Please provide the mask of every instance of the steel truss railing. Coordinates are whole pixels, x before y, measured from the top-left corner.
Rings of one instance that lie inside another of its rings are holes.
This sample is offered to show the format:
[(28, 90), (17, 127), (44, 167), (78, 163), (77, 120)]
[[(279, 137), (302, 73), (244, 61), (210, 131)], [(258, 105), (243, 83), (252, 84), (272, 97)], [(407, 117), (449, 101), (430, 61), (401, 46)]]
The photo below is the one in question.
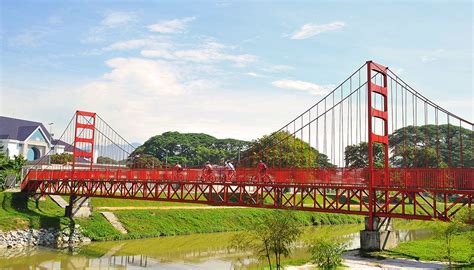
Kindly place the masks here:
[[(98, 179), (50, 179), (40, 180), (30, 179), (23, 189), (29, 192), (45, 195), (49, 194), (131, 199), (195, 203), (215, 205), (241, 206), (276, 209), (285, 209), (333, 213), (363, 215), (370, 215), (369, 192), (367, 185), (343, 185), (323, 183), (293, 183), (223, 182), (164, 180)], [(474, 193), (470, 190), (428, 189), (414, 188), (410, 189), (393, 187), (374, 187), (375, 198), (373, 213), (379, 217), (388, 217), (421, 220), (429, 220), (436, 219), (448, 221), (464, 206), (470, 207), (474, 202)], [(388, 200), (384, 200), (388, 193)]]

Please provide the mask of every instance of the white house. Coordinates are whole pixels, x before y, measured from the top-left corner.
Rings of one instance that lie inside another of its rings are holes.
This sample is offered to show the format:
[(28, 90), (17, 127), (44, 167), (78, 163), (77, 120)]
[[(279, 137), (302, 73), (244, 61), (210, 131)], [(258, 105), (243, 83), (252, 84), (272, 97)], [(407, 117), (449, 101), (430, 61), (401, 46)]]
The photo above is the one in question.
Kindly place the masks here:
[(67, 152), (71, 153), (73, 149), (73, 146), (60, 140), (53, 140), (49, 133), (42, 123), (8, 117), (0, 116), (0, 143), (3, 147), (3, 149), (10, 158), (12, 158), (16, 155), (23, 155), (28, 161), (36, 160), (47, 154), (62, 153)]

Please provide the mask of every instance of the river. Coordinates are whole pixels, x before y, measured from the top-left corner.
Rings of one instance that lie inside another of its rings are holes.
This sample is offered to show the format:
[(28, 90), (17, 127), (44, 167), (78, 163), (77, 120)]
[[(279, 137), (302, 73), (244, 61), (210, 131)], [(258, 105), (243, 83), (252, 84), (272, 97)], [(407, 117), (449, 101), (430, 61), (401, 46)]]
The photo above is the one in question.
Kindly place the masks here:
[[(30, 248), (19, 250), (12, 249), (1, 251), (0, 258), (0, 269), (141, 269), (145, 268), (152, 269), (167, 269), (171, 270), (192, 269), (237, 269), (258, 268), (259, 262), (251, 254), (229, 251), (230, 240), (238, 233), (232, 232), (220, 233), (199, 234), (121, 241), (94, 242), (79, 248), (60, 250), (41, 247)], [(330, 225), (305, 228), (301, 240), (293, 250), (290, 260), (295, 261), (305, 261), (309, 258), (304, 245), (305, 241), (316, 235), (323, 235), (340, 237), (346, 241), (348, 249), (355, 249), (359, 247), (359, 232), (363, 225)], [(425, 229), (397, 230), (402, 241), (406, 241), (427, 238), (432, 233)]]

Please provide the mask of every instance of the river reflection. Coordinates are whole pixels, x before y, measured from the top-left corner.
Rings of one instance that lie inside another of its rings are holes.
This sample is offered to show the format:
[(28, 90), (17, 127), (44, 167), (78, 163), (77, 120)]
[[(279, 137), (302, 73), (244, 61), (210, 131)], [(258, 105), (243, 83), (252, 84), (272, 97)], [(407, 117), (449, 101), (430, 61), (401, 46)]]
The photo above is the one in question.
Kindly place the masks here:
[[(228, 250), (228, 246), (231, 239), (236, 233), (225, 233), (201, 234), (121, 241), (97, 242), (72, 250), (57, 250), (45, 248), (33, 248), (21, 250), (2, 250), (4, 254), (0, 254), (0, 269), (6, 269), (145, 269), (244, 269), (250, 266), (258, 266), (258, 262), (249, 254), (238, 253)], [(292, 259), (305, 259), (309, 257), (304, 246), (304, 240), (318, 234), (330, 235), (343, 238), (347, 242), (349, 250), (359, 248), (359, 231), (362, 225), (335, 225), (305, 228), (302, 240), (295, 248), (292, 254)], [(430, 236), (430, 232), (426, 230), (402, 230), (397, 232), (403, 241), (426, 238)]]

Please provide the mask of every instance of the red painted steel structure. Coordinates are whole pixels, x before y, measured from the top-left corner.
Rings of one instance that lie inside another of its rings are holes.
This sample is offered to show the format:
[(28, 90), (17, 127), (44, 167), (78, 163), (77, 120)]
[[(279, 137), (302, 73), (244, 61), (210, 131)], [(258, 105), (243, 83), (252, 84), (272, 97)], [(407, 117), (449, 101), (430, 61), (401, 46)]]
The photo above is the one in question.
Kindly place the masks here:
[(87, 163), (92, 171), (94, 159), (93, 160), (94, 148), (96, 113), (87, 112), (83, 111), (76, 111), (75, 118), (74, 146), (73, 151), (72, 170), (76, 169), (76, 163), (79, 159), (83, 158), (82, 163)]
[[(372, 208), (374, 216), (427, 220), (433, 219), (448, 220), (463, 206), (471, 206), (474, 202), (474, 182), (469, 180), (474, 178), (474, 169), (398, 169), (390, 170), (391, 185), (387, 186), (383, 183), (374, 183), (373, 187), (375, 199), (373, 208), (370, 207), (367, 181), (370, 170), (332, 169), (269, 169), (271, 182), (263, 182), (257, 179), (258, 173), (253, 169), (237, 169), (236, 174), (229, 178), (229, 172), (224, 170), (216, 170), (212, 176), (204, 177), (200, 169), (187, 169), (180, 172), (170, 169), (120, 169), (118, 170), (88, 170), (78, 171), (38, 170), (30, 171), (23, 183), (22, 189), (44, 194), (71, 194), (88, 196), (200, 203), (218, 205), (242, 206), (289, 209), (363, 215), (369, 215)], [(397, 176), (401, 174), (407, 175), (411, 182), (397, 182)], [(431, 182), (424, 180), (431, 175), (440, 177)], [(383, 202), (379, 199), (389, 193), (389, 199)], [(384, 169), (375, 170), (375, 174), (382, 174)], [(455, 200), (450, 196), (456, 195)], [(414, 202), (409, 204), (408, 199)]]
[[(389, 142), (388, 133), (388, 87), (387, 72), (388, 68), (370, 61), (367, 62), (368, 102), (368, 130), (369, 134), (368, 139), (368, 165), (370, 173), (369, 176), (369, 205), (370, 209), (374, 208), (374, 191), (373, 187), (374, 175), (374, 150), (373, 143), (379, 143), (383, 144), (384, 150), (384, 172), (383, 177), (385, 186), (389, 184), (389, 150), (388, 146)], [(381, 135), (375, 134), (372, 125), (375, 117), (383, 121), (383, 134)], [(374, 108), (372, 100), (375, 93), (381, 95), (383, 99), (383, 106), (382, 111)], [(382, 85), (378, 85), (372, 82), (372, 72), (377, 72), (382, 75)], [(375, 211), (369, 211), (369, 230), (373, 230), (373, 215)], [(387, 199), (388, 194), (386, 194), (385, 199)]]
[[(463, 207), (471, 207), (474, 201), (474, 170), (464, 155), (463, 144), (473, 134), (462, 134), (461, 123), (467, 124), (472, 128), (473, 124), (442, 109), (412, 89), (384, 66), (368, 61), (330, 94), (278, 131), (282, 136), (271, 135), (272, 143), (264, 148), (252, 147), (244, 151), (235, 172), (218, 168), (208, 175), (200, 169), (187, 168), (180, 170), (158, 167), (148, 161), (140, 165), (132, 148), (127, 148), (127, 142), (94, 113), (78, 111), (63, 135), (64, 141), (71, 141), (74, 145), (72, 167), (68, 164), (30, 169), (20, 189), (29, 193), (70, 195), (169, 201), (300, 210), (365, 215), (369, 217), (389, 217), (425, 220), (437, 219), (448, 221)], [(434, 116), (436, 127), (436, 164), (428, 164), (428, 145), (426, 135), (422, 146), (413, 143), (414, 159), (408, 159), (409, 140), (405, 138), (400, 149), (391, 149), (402, 157), (401, 166), (389, 168), (390, 149), (389, 144), (389, 114), (392, 118), (392, 133), (399, 133), (406, 137), (407, 130), (416, 126), (419, 115), (416, 104), (421, 101), (424, 105), (424, 132), (428, 135), (429, 114)], [(364, 142), (368, 145), (367, 166), (341, 164), (347, 147)], [(114, 154), (114, 164), (94, 163), (94, 148), (103, 155), (110, 155), (110, 146), (121, 154)], [(305, 154), (303, 142), (328, 154), (329, 165), (323, 167), (315, 161), (323, 154), (310, 151)], [(444, 132), (439, 125), (439, 113), (447, 116), (446, 150), (438, 137)], [(450, 118), (459, 119), (459, 147), (454, 146), (453, 126), (449, 125)], [(374, 166), (377, 156), (373, 147), (379, 143), (383, 144), (383, 166)], [(257, 171), (255, 162), (262, 158), (270, 165), (264, 174)], [(441, 151), (448, 152), (448, 168), (441, 164)], [(364, 92), (366, 100), (366, 125), (362, 128)], [(417, 156), (422, 150), (424, 155), (424, 166), (418, 166)], [(366, 67), (367, 82), (361, 83), (361, 72)], [(412, 127), (408, 121), (408, 113), (413, 110)], [(382, 125), (377, 128), (374, 118), (382, 120)], [(336, 89), (340, 89), (340, 99), (336, 102)], [(74, 136), (68, 139), (68, 128)], [(379, 98), (382, 108), (375, 106)], [(429, 106), (434, 109), (432, 114), (427, 111)], [(413, 104), (408, 108), (409, 96)], [(459, 159), (455, 150), (460, 148)], [(315, 132), (317, 136), (312, 142), (312, 136)], [(392, 98), (389, 105), (389, 91)]]

